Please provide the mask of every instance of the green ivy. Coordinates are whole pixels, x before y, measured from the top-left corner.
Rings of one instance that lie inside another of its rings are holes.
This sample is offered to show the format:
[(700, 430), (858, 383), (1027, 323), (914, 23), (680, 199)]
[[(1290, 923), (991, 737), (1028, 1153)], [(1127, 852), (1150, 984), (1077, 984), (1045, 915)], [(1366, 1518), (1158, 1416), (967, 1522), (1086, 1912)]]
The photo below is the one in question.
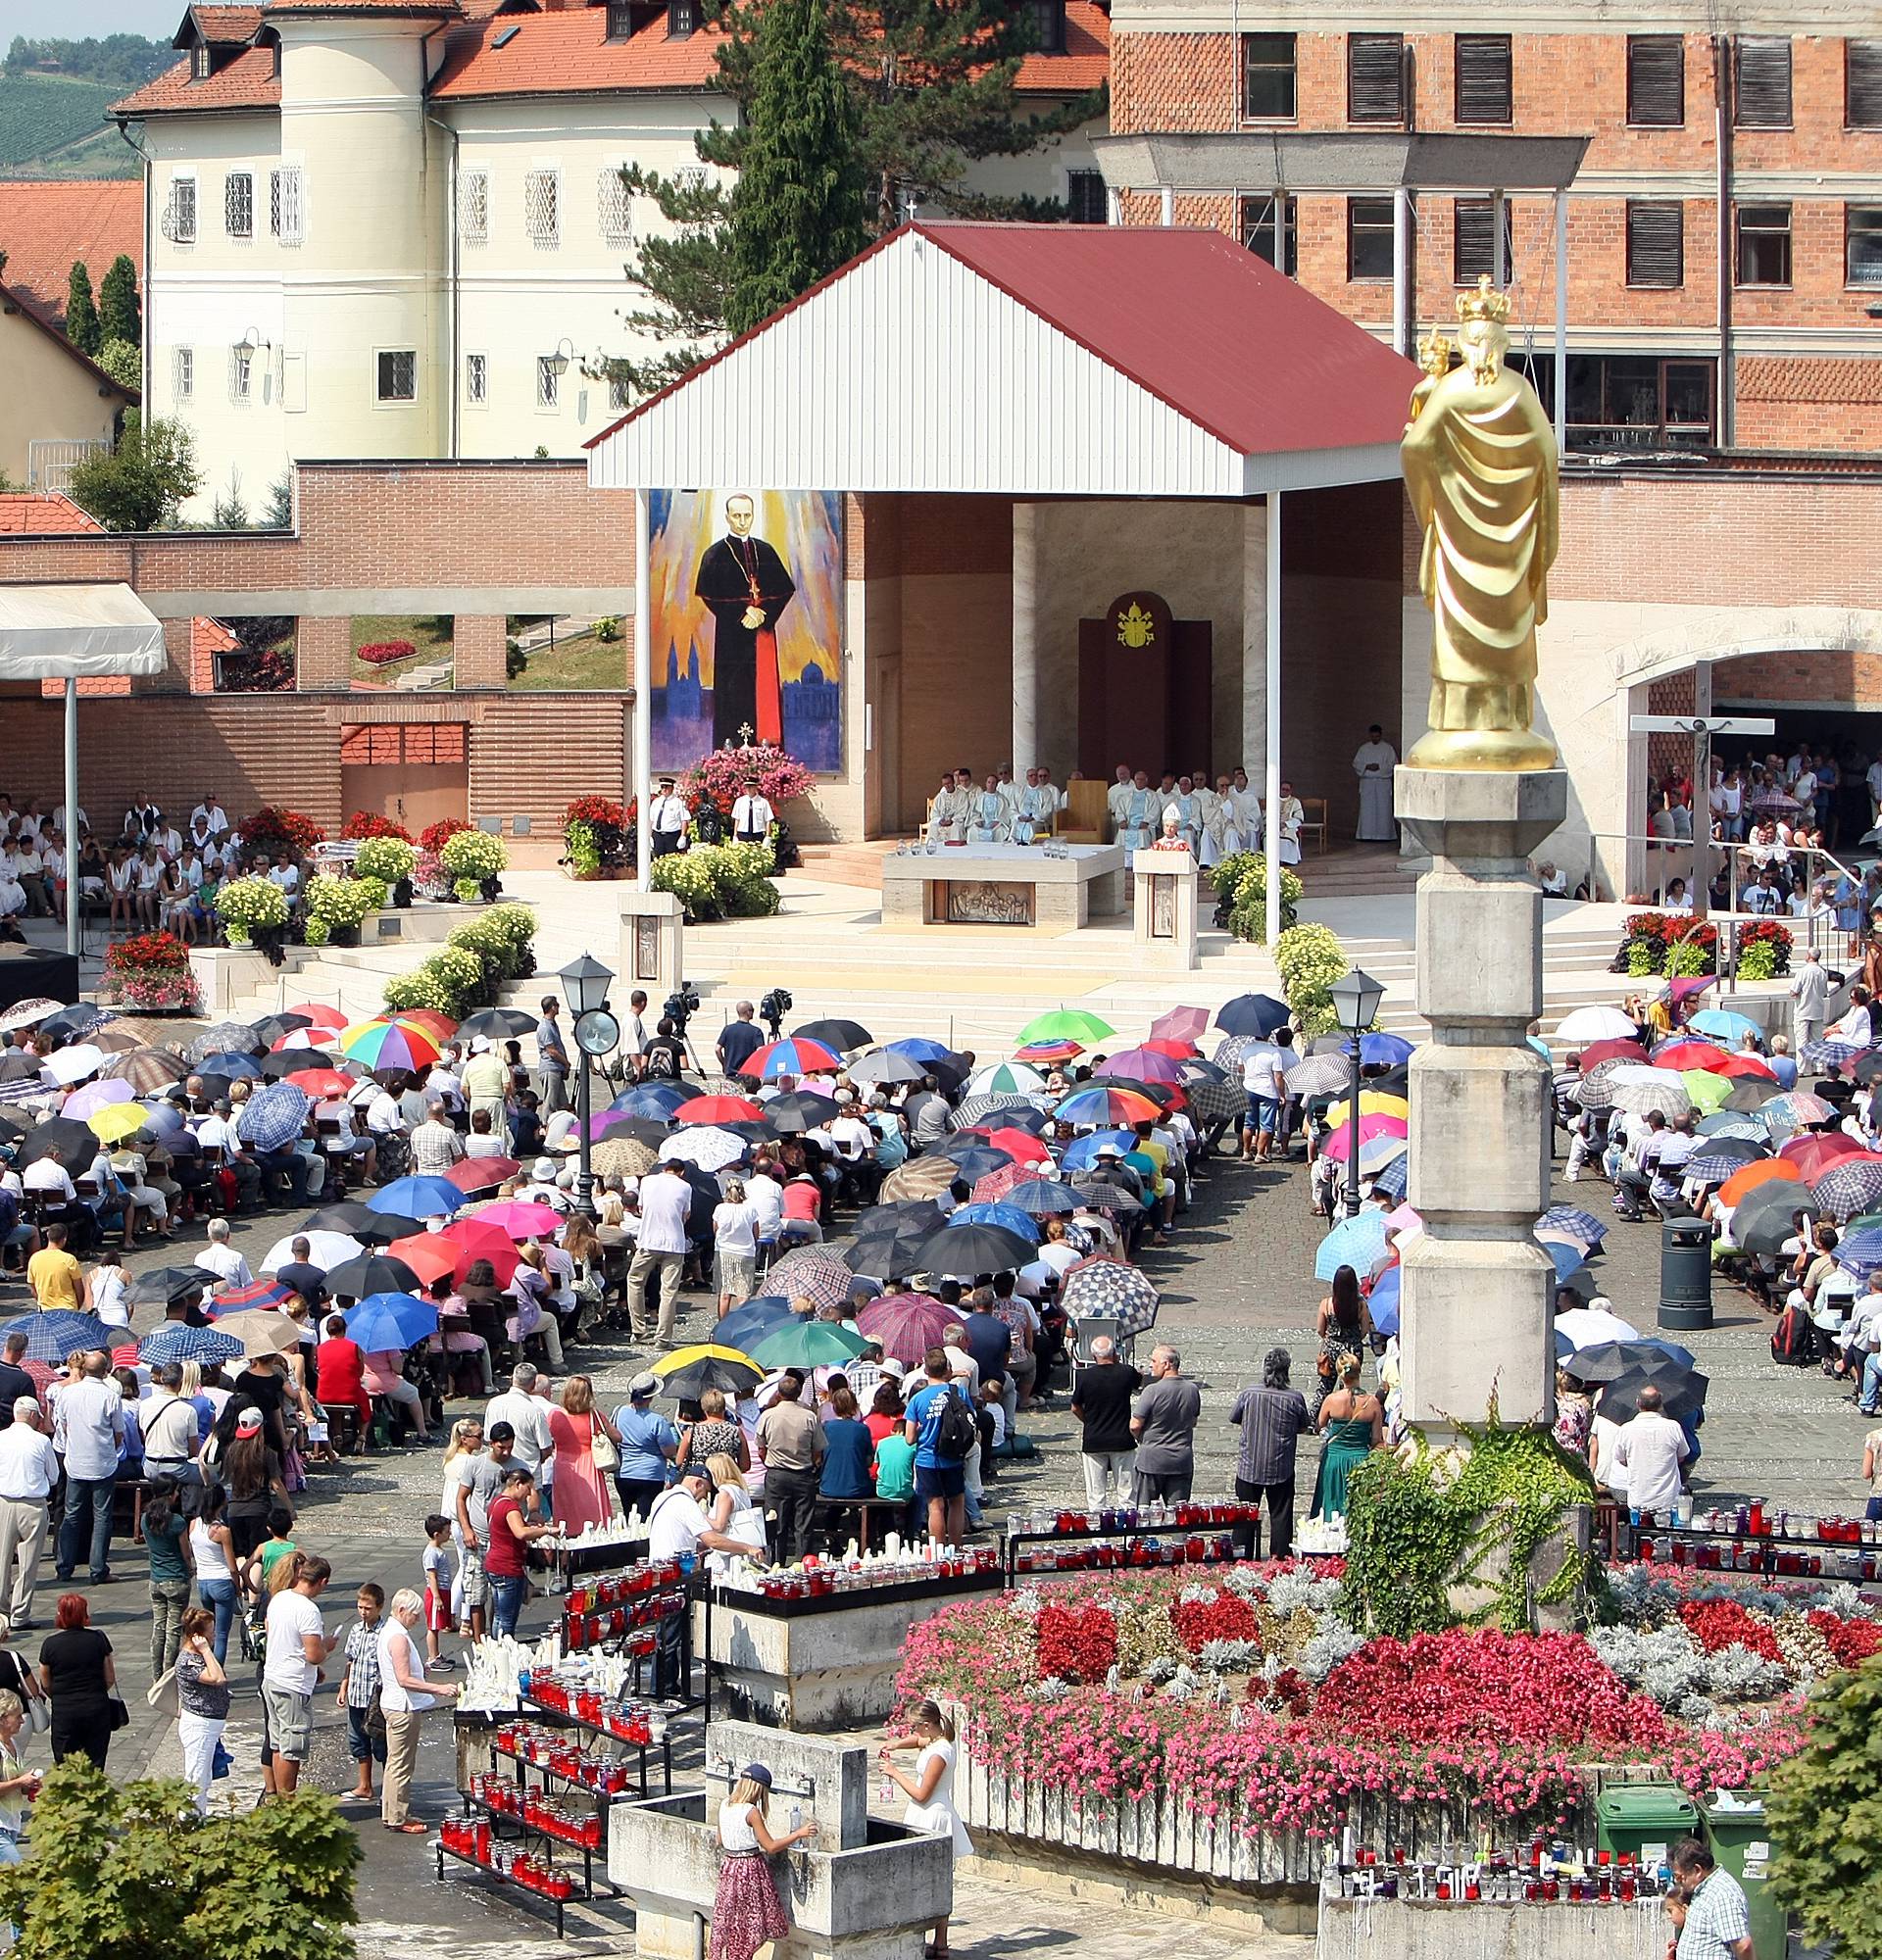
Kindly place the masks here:
[(1575, 1504), (1592, 1502), (1596, 1493), (1588, 1467), (1560, 1447), (1541, 1425), (1498, 1426), (1494, 1395), (1484, 1426), (1458, 1423), (1464, 1443), (1457, 1449), (1435, 1449), (1418, 1434), (1399, 1452), (1375, 1451), (1354, 1470), (1349, 1488), (1346, 1611), (1360, 1631), (1402, 1638), (1458, 1624), (1454, 1592), (1484, 1582), (1492, 1559), (1503, 1559), (1503, 1575), (1488, 1605), (1468, 1617), (1470, 1624), (1494, 1624), (1511, 1633), (1530, 1627), (1534, 1605), (1559, 1603), (1598, 1585), (1596, 1560), (1571, 1550), (1555, 1572), (1541, 1576), (1532, 1569), (1538, 1552)]
[(1877, 1827), (1882, 1807), (1882, 1660), (1873, 1659), (1855, 1669), (1834, 1675), (1810, 1697), (1808, 1746), (1771, 1770), (1767, 1801), (1768, 1828), (1776, 1850), (1769, 1883), (1778, 1899), (1800, 1918), (1807, 1942), (1830, 1945), (1852, 1958), (1882, 1952), (1882, 1873), (1875, 1856)]
[(1756, 941), (1745, 947), (1738, 958), (1737, 979), (1747, 982), (1767, 981), (1777, 976), (1777, 951), (1769, 941)]

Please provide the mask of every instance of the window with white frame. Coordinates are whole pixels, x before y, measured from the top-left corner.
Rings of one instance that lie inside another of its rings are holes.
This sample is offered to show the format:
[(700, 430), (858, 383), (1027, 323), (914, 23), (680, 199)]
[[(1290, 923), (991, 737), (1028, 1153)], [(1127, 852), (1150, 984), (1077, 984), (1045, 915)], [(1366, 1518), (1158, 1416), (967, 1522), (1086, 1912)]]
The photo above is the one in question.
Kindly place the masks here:
[(299, 167), (286, 167), (271, 172), (271, 228), (274, 237), (284, 245), (300, 245), (304, 234), (304, 194), (303, 175)]
[(191, 55), (191, 79), (196, 80), (209, 79), (213, 73), (213, 55), (211, 47), (205, 42), (199, 42), (193, 49)]
[(488, 399), (488, 356), (483, 353), (470, 353), (466, 355), (465, 379), (465, 399), (468, 406), (478, 407), (486, 406)]
[(624, 180), (624, 166), (606, 166), (598, 172), (598, 223), (604, 241), (613, 246), (626, 246), (632, 239), (632, 200)]
[(225, 177), (224, 195), (226, 235), (232, 239), (249, 239), (253, 237), (254, 206), (254, 179), (250, 172), (229, 172)]
[(482, 169), (464, 172), (459, 180), (458, 218), (460, 242), (468, 244), (481, 245), (487, 243), (489, 213), (489, 173)]
[(195, 242), (197, 234), (197, 179), (192, 175), (177, 175), (171, 180), (162, 222), (165, 237), (174, 244), (190, 244)]
[(383, 404), (403, 404), (415, 401), (417, 389), (416, 352), (412, 350), (382, 350), (376, 353), (376, 399)]
[(179, 404), (193, 400), (194, 364), (192, 347), (180, 345), (173, 349), (173, 400)]
[(536, 405), (539, 411), (553, 411), (558, 407), (560, 383), (563, 363), (558, 356), (542, 356), (536, 360)]
[(236, 344), (229, 351), (229, 399), (234, 406), (246, 407), (252, 399), (255, 348), (246, 344)]
[(559, 243), (559, 172), (553, 169), (538, 169), (528, 172), (525, 180), (524, 213), (526, 234), (539, 249), (554, 249)]

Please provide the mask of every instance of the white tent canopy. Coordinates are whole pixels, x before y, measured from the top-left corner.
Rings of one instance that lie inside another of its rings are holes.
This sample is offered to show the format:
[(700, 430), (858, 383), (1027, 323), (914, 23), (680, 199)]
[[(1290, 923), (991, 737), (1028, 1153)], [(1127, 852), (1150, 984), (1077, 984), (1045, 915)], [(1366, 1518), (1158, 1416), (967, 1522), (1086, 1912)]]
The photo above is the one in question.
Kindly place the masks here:
[[(0, 586), (0, 681), (28, 682), (56, 679), (65, 682), (65, 801), (69, 825), (77, 807), (77, 680), (101, 677), (162, 674), (167, 661), (162, 624), (126, 585), (120, 583)], [(77, 956), (81, 905), (68, 882), (67, 949)], [(75, 851), (75, 838), (65, 839), (69, 864)]]

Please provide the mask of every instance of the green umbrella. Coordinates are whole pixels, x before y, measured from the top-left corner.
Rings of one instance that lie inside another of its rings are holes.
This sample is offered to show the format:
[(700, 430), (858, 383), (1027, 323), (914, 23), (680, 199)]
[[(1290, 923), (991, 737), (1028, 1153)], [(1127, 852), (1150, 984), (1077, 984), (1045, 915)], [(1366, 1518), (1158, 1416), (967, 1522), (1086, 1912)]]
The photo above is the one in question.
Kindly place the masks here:
[(1086, 1043), (1111, 1039), (1116, 1032), (1112, 1026), (1094, 1014), (1079, 1009), (1063, 1009), (1046, 1012), (1034, 1018), (1019, 1032), (1019, 1045), (1048, 1040), (1066, 1038)]
[(1733, 1079), (1704, 1070), (1693, 1069), (1680, 1071), (1680, 1077), (1693, 1103), (1707, 1115), (1716, 1113), (1724, 1104), (1735, 1087)]
[(810, 1321), (777, 1328), (747, 1349), (752, 1359), (768, 1369), (839, 1366), (857, 1356), (868, 1343), (835, 1322)]

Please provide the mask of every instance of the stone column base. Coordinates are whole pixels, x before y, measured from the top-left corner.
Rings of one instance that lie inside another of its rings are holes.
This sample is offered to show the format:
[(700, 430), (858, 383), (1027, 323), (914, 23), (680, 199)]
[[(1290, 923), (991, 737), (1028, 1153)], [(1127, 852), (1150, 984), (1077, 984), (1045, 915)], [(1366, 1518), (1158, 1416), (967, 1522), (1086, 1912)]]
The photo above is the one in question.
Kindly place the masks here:
[(642, 892), (624, 885), (619, 889), (619, 933), (618, 972), (622, 1001), (633, 988), (643, 988), (656, 1005), (678, 988), (683, 976), (683, 906), (677, 895), (664, 892)]

